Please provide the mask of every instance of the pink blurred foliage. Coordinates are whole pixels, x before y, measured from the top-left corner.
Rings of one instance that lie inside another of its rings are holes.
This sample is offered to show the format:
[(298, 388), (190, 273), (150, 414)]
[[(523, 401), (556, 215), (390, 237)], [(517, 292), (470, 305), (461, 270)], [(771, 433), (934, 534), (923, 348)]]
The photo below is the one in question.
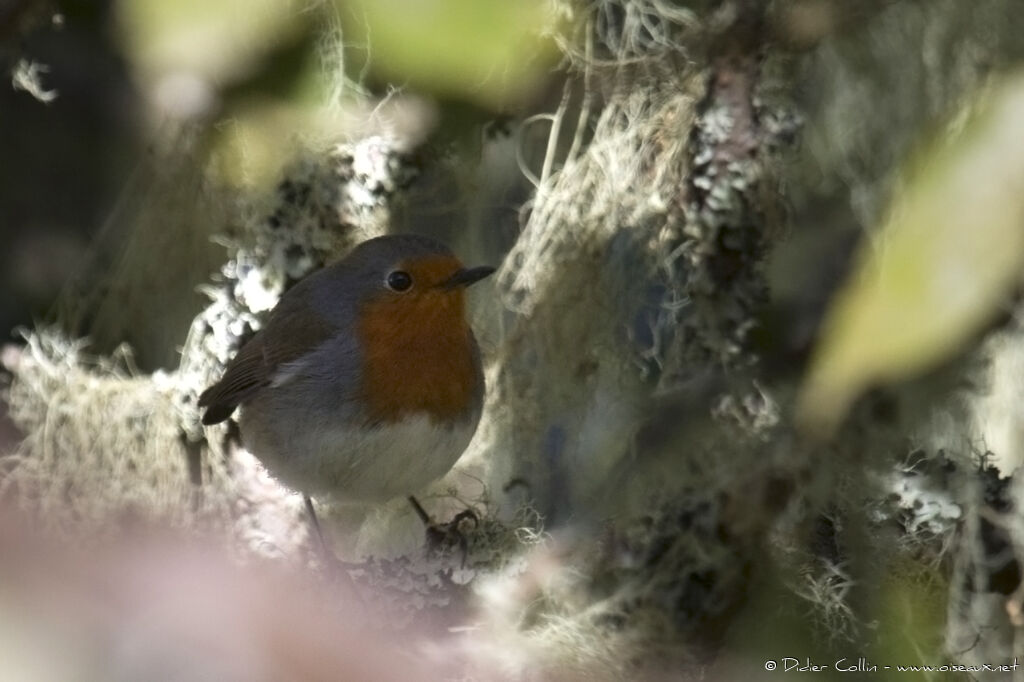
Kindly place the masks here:
[(40, 682), (101, 680), (253, 682), (287, 680), (319, 681), (358, 680), (434, 680), (444, 675), (436, 667), (418, 659), (412, 634), (399, 636), (384, 628), (368, 627), (367, 605), (310, 574), (263, 563), (241, 566), (215, 545), (152, 528), (134, 528), (112, 540), (61, 543), (44, 535), (16, 513), (0, 509), (0, 553), (0, 679), (30, 679)]

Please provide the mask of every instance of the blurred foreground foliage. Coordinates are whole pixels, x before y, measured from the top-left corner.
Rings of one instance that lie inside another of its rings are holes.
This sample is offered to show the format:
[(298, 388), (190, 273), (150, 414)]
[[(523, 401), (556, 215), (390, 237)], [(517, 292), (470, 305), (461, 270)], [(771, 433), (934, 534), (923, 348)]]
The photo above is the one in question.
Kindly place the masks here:
[(1024, 74), (1018, 73), (997, 81), (961, 111), (912, 163), (904, 186), (895, 189), (888, 215), (877, 234), (863, 243), (852, 273), (832, 303), (803, 393), (801, 414), (811, 427), (832, 428), (860, 393), (876, 385), (908, 378), (953, 358), (1007, 303), (1008, 297), (1019, 284), (1024, 258), (1024, 140), (1019, 131), (1024, 115)]
[(408, 86), (420, 95), (499, 112), (536, 92), (556, 56), (550, 33), (555, 22), (550, 3), (543, 0), (451, 0), (443, 3), (414, 0), (228, 0), (221, 2), (162, 0), (120, 0), (117, 5), (118, 34), (140, 82), (159, 116), (212, 123), (210, 149), (224, 178), (235, 185), (266, 185), (288, 163), (295, 148), (293, 135), (308, 139), (332, 139), (350, 132), (343, 108), (346, 92), (359, 92), (380, 83), (390, 97)]

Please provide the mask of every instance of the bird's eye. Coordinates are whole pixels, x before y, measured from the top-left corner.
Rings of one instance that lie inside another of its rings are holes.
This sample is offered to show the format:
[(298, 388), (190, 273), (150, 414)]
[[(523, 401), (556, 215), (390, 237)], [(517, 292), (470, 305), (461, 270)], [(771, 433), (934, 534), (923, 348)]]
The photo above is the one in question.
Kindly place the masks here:
[(392, 272), (387, 276), (386, 283), (389, 288), (397, 292), (403, 292), (409, 289), (412, 285), (412, 278), (407, 272), (398, 270)]

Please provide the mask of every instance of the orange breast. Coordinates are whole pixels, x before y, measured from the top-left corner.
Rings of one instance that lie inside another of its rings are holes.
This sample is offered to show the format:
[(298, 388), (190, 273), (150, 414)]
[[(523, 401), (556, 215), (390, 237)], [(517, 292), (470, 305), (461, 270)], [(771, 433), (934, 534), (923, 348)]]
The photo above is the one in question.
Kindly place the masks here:
[(470, 328), (465, 319), (464, 291), (435, 289), (426, 292), (380, 299), (364, 305), (358, 330), (364, 359), (362, 394), (370, 419), (374, 421), (395, 422), (410, 414), (425, 413), (440, 422), (461, 418), (472, 407), (477, 389), (477, 371), (474, 359)]

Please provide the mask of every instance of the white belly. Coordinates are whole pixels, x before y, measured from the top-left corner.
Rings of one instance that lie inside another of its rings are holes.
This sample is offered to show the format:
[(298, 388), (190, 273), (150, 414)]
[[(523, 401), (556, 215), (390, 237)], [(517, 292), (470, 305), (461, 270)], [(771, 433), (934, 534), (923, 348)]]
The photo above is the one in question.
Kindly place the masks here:
[(438, 427), (426, 416), (409, 417), (401, 422), (364, 430), (334, 425), (295, 430), (290, 433), (269, 433), (258, 420), (248, 423), (243, 412), (241, 425), (244, 444), (282, 483), (313, 496), (327, 495), (339, 501), (381, 501), (404, 495), (412, 494), (448, 472), (469, 444), (476, 427), (477, 419), (469, 419), (452, 427)]

